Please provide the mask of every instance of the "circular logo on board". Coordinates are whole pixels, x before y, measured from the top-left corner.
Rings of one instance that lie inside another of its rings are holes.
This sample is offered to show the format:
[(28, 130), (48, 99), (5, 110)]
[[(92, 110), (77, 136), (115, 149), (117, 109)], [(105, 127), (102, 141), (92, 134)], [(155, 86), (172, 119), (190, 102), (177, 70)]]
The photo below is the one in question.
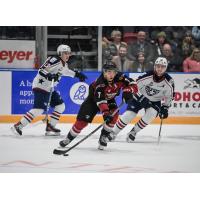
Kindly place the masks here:
[(72, 101), (76, 104), (77, 104), (81, 105), (86, 98), (87, 98), (89, 91), (89, 85), (83, 82), (77, 82), (79, 83), (75, 83), (74, 86), (73, 84), (70, 90), (70, 97)]

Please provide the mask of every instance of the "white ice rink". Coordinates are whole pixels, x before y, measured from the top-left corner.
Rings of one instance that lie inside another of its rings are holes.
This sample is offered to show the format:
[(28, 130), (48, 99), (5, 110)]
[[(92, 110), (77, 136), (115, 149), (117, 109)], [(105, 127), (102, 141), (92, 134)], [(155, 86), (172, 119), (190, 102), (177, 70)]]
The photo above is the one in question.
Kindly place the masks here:
[[(44, 136), (45, 125), (40, 125), (36, 127), (26, 128), (24, 129), (22, 137), (16, 137), (10, 130), (10, 126), (13, 124), (0, 124), (0, 172), (66, 172), (95, 172), (122, 173), (161, 172), (179, 173), (184, 172), (200, 172), (200, 160), (199, 156), (200, 152), (200, 125), (163, 125), (161, 133), (162, 137), (159, 145), (157, 145), (157, 141), (159, 129), (159, 125), (150, 125), (147, 127), (137, 135), (135, 143), (126, 143), (125, 141), (126, 133), (131, 129), (132, 125), (127, 126), (119, 135), (115, 142), (109, 143), (107, 148), (103, 151), (97, 150), (98, 139), (100, 131), (99, 131), (90, 137), (78, 146), (70, 151), (68, 157), (53, 155), (53, 149), (58, 147), (58, 143), (69, 130), (72, 124), (58, 124), (58, 128), (62, 130), (62, 137), (48, 137)], [(87, 134), (91, 132), (99, 124), (93, 124), (84, 129), (80, 136), (73, 141), (72, 145)]]

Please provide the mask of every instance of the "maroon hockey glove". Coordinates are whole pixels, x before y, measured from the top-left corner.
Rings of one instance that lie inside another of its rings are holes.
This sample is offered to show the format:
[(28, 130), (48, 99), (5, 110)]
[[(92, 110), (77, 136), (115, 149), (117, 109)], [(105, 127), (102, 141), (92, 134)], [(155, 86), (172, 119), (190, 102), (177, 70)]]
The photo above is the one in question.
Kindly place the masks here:
[(129, 85), (129, 86), (124, 88), (123, 91), (123, 92), (134, 93), (132, 94), (136, 93), (135, 94), (138, 92), (138, 88), (136, 84), (131, 84), (133, 85)]
[(133, 98), (133, 94), (136, 94), (138, 92), (138, 88), (136, 84), (131, 84), (133, 85), (128, 85), (130, 86), (126, 87), (123, 89), (122, 100), (126, 102), (124, 103), (126, 103)]

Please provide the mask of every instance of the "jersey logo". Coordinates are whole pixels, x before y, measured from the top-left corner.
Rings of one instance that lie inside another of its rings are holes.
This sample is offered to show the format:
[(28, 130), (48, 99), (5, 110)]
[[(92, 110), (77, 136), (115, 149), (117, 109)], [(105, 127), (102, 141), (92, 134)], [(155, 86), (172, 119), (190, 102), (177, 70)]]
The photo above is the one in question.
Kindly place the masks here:
[(159, 93), (160, 91), (161, 90), (157, 90), (150, 87), (151, 86), (147, 86), (146, 85), (145, 90), (148, 96), (153, 96)]

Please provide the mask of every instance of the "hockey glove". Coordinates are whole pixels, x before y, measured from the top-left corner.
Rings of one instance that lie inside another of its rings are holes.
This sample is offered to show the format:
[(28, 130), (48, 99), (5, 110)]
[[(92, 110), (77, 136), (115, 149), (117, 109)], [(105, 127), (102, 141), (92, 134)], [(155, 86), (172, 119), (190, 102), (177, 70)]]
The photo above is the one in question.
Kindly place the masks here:
[(144, 96), (145, 95), (139, 95), (141, 96), (136, 95), (136, 97), (138, 101), (141, 105), (143, 108), (147, 109), (153, 106), (152, 105), (152, 104), (149, 99)]
[(160, 119), (166, 119), (168, 116), (168, 107), (163, 105), (163, 107), (162, 105), (160, 111), (159, 115)]
[(75, 71), (75, 77), (79, 78), (79, 81), (84, 82), (85, 80), (86, 78), (87, 80), (87, 76), (82, 73), (78, 71)]
[(46, 76), (49, 81), (52, 81), (54, 78), (54, 82), (58, 81), (59, 77), (59, 74), (54, 74), (48, 73)]
[(128, 101), (132, 99), (133, 97), (132, 93), (128, 92), (123, 92), (122, 97), (122, 101), (125, 101), (123, 102), (128, 103)]
[(104, 112), (106, 113), (103, 113), (103, 118), (105, 122), (106, 120), (106, 124), (108, 124), (113, 120), (113, 116), (108, 112)]
[(138, 92), (138, 90), (137, 85), (133, 84), (134, 85), (131, 85), (127, 87), (126, 87), (123, 89), (122, 100), (126, 102), (124, 103), (126, 103), (133, 98), (133, 94)]

